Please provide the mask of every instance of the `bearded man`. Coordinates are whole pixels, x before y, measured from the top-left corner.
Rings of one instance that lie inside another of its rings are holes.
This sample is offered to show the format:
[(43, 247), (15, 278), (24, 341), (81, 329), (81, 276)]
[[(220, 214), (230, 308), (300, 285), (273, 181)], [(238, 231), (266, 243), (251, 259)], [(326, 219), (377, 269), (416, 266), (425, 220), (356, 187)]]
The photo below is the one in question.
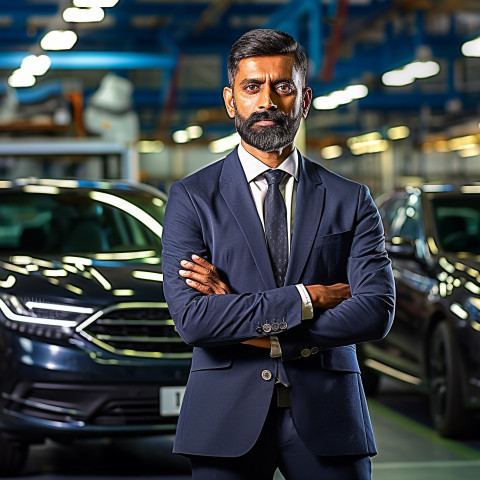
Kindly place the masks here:
[(306, 86), (307, 60), (298, 43), (286, 33), (261, 28), (244, 34), (232, 47), (228, 67), (230, 85), (223, 92), (226, 109), (240, 135), (242, 143), (225, 158), (172, 185), (164, 221), (163, 249), (164, 291), (176, 327), (184, 341), (194, 346), (192, 365), (179, 420), (173, 451), (190, 457), (194, 480), (271, 480), (277, 467), (287, 480), (363, 480), (371, 478), (370, 457), (377, 453), (356, 357), (355, 344), (384, 338), (391, 325), (394, 307), (393, 275), (385, 249), (381, 219), (366, 187), (335, 174), (303, 157), (293, 145), (301, 120), (308, 115), (313, 91)]

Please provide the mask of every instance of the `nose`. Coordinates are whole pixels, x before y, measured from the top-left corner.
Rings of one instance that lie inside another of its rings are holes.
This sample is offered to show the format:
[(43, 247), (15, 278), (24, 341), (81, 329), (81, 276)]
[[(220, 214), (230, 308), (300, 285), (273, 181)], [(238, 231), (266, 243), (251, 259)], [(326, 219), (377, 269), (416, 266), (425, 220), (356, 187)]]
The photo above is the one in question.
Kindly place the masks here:
[(272, 109), (276, 110), (278, 108), (276, 104), (274, 102), (272, 97), (275, 91), (271, 89), (269, 85), (264, 85), (261, 92), (259, 108), (262, 109)]

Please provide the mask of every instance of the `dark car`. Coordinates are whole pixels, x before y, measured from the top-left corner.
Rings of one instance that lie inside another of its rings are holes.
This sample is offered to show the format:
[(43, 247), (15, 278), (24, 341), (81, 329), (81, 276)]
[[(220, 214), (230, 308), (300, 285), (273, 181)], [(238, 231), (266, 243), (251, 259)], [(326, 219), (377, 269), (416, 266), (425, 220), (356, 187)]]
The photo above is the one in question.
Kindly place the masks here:
[(192, 353), (176, 332), (163, 295), (161, 261), (161, 236), (166, 197), (158, 191), (147, 186), (108, 182), (33, 180), (0, 181), (0, 475), (13, 475), (22, 467), (30, 444), (49, 438), (60, 441), (84, 437), (170, 433), (174, 432), (188, 374)]
[(409, 188), (381, 197), (377, 202), (384, 223), (387, 249), (392, 260), (397, 292), (396, 314), (393, 326), (388, 336), (382, 341), (360, 345), (359, 352), (367, 392), (374, 393), (381, 374), (390, 376), (416, 386), (428, 393), (432, 418), (436, 429), (442, 436), (458, 436), (471, 433), (480, 409), (480, 184), (474, 185), (426, 185), (420, 188)]

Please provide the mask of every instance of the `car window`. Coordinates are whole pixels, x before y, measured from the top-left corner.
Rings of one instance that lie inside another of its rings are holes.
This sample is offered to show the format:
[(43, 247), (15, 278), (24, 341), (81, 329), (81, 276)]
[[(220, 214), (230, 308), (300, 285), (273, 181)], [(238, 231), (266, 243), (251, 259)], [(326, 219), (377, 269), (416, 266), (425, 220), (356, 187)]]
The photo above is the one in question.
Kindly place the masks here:
[(384, 226), (385, 231), (387, 238), (400, 237), (412, 241), (422, 238), (422, 232), (420, 206), (419, 196), (416, 194), (412, 194), (402, 197), (393, 199), (380, 207), (380, 212)]
[(91, 191), (81, 192), (73, 190), (53, 195), (23, 192), (3, 194), (0, 200), (0, 250), (20, 253), (52, 255), (74, 253), (129, 252), (139, 250), (154, 250), (158, 255), (161, 250), (161, 224), (164, 212), (165, 202), (150, 195), (127, 193), (117, 194)]
[(477, 254), (480, 253), (480, 195), (466, 195), (457, 198), (439, 199), (433, 200), (433, 209), (437, 233), (440, 244), (445, 250), (455, 252), (468, 252)]

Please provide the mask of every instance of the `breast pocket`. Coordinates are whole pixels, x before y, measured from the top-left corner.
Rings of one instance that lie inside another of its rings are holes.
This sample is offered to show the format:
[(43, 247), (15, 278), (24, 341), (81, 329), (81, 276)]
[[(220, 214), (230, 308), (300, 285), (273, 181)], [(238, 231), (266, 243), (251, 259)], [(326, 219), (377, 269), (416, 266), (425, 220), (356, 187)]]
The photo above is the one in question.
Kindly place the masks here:
[(319, 269), (322, 276), (322, 280), (330, 284), (347, 282), (347, 262), (350, 252), (351, 243), (354, 231), (350, 230), (316, 237), (313, 246), (312, 254), (314, 258), (314, 262)]

